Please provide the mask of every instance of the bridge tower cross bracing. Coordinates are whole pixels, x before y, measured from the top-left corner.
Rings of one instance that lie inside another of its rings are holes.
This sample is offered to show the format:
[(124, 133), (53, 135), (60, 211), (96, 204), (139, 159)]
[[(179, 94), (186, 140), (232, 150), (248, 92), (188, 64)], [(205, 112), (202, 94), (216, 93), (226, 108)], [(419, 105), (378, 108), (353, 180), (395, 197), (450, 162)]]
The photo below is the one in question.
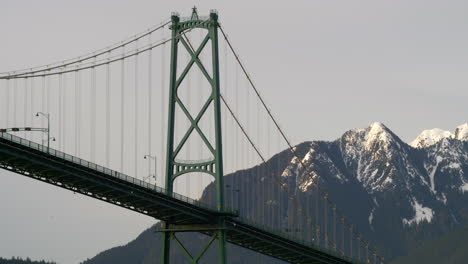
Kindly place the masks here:
[[(172, 32), (169, 91), (168, 124), (165, 187), (168, 195), (172, 195), (174, 187), (173, 185), (176, 178), (187, 173), (199, 172), (208, 174), (214, 177), (216, 192), (216, 207), (218, 212), (224, 212), (222, 139), (221, 126), (219, 60), (218, 41), (218, 15), (215, 10), (210, 12), (209, 18), (203, 19), (198, 16), (197, 10), (194, 6), (191, 17), (181, 20), (178, 14), (173, 14), (170, 28)], [(218, 242), (219, 264), (226, 264), (226, 232), (222, 216), (210, 227), (204, 227), (214, 231), (210, 240), (195, 258), (191, 255), (176, 236), (177, 231), (183, 232), (192, 231), (203, 231), (204, 229), (198, 225), (178, 226), (173, 225), (169, 222), (164, 222), (164, 227), (162, 249), (161, 262), (165, 264), (170, 264), (170, 255), (171, 241), (175, 241), (180, 248), (192, 263), (197, 263), (216, 238)], [(199, 112), (194, 115), (189, 111), (187, 106), (181, 101), (178, 95), (178, 89), (190, 70), (194, 65), (198, 67), (211, 86), (211, 94)], [(210, 150), (213, 159), (206, 161), (181, 161), (176, 159), (182, 148), (188, 143), (188, 139), (192, 133), (198, 133), (206, 147)], [(176, 117), (175, 113), (176, 107), (179, 107), (191, 123), (180, 142), (175, 142), (175, 127)], [(210, 119), (214, 124), (214, 144), (208, 139), (199, 125), (199, 121), (206, 115), (213, 115)], [(208, 73), (199, 57), (208, 42), (211, 42), (211, 52), (212, 76)], [(203, 30), (207, 33), (198, 47), (193, 47), (185, 33), (194, 29)], [(185, 48), (191, 58), (184, 68), (180, 75), (178, 75), (178, 54), (179, 46)], [(208, 111), (211, 104), (213, 111)]]

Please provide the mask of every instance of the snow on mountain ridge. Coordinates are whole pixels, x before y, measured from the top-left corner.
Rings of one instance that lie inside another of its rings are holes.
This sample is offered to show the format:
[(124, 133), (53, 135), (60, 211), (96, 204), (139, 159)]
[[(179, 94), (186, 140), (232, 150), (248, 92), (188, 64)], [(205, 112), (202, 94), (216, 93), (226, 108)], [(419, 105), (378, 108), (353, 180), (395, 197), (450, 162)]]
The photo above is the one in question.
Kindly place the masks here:
[(376, 142), (383, 143), (384, 146), (389, 146), (392, 141), (393, 143), (393, 138), (391, 134), (389, 129), (383, 124), (379, 122), (374, 122), (367, 128), (366, 139), (365, 145), (366, 149), (370, 149)]
[(370, 192), (382, 191), (391, 188), (397, 184), (394, 177), (396, 172), (400, 170), (398, 166), (406, 166), (412, 176), (417, 174), (406, 159), (408, 155), (405, 145), (394, 133), (383, 124), (378, 122), (374, 122), (365, 129), (353, 129), (345, 132), (341, 138), (336, 141), (339, 145), (342, 160), (347, 168), (352, 171), (355, 178)]
[(461, 125), (456, 128), (454, 133), (444, 130), (437, 128), (425, 130), (412, 141), (409, 145), (415, 148), (423, 148), (428, 147), (435, 144), (444, 139), (456, 139), (462, 141), (468, 141), (468, 123), (464, 123), (466, 124)]
[(424, 130), (421, 134), (417, 136), (417, 138), (410, 143), (410, 147), (411, 146), (415, 148), (421, 148), (429, 146), (434, 144), (438, 142), (444, 138), (451, 138), (455, 136), (452, 132), (444, 130), (437, 128), (436, 128), (428, 130)]
[[(439, 179), (437, 175), (441, 172), (449, 170), (455, 172), (459, 180), (454, 179), (457, 186), (465, 177), (461, 167), (468, 158), (463, 148), (463, 144), (457, 144), (458, 140), (468, 140), (468, 123), (457, 127), (454, 133), (440, 129), (424, 130), (412, 144), (416, 148), (425, 148), (433, 146), (428, 152), (427, 159), (419, 167), (410, 156), (411, 150), (389, 129), (383, 123), (375, 122), (366, 128), (360, 128), (349, 130), (338, 140), (341, 157), (347, 169), (351, 170), (355, 178), (370, 192), (379, 192), (392, 189), (397, 185), (409, 191), (418, 186), (425, 186), (431, 195), (442, 201), (446, 201), (444, 190), (437, 191), (445, 179)], [(468, 189), (466, 186), (463, 190)]]
[(464, 141), (468, 141), (468, 123), (465, 123), (465, 124), (458, 126), (455, 131), (454, 138), (460, 140)]

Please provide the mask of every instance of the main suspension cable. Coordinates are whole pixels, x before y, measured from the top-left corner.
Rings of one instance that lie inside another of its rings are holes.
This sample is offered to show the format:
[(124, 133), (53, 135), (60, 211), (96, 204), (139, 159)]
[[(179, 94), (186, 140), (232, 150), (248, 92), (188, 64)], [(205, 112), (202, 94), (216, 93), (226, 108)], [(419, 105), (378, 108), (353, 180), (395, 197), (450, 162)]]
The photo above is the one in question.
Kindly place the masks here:
[[(171, 38), (160, 41), (152, 44), (153, 45), (146, 46), (142, 49), (132, 51), (126, 54), (113, 57), (112, 60), (104, 59), (86, 64), (78, 69), (74, 68), (66, 68), (62, 67), (60, 71), (51, 72), (39, 74), (19, 76), (12, 76), (0, 77), (0, 79), (21, 79), (46, 76), (57, 75), (78, 71), (86, 70), (87, 69), (91, 69), (106, 65), (110, 63), (121, 61), (131, 57), (136, 56), (140, 54), (160, 46), (172, 40)], [(44, 70), (40, 72), (45, 72)]]
[[(11, 75), (8, 77), (17, 77), (25, 75), (29, 75), (41, 72), (48, 71), (65, 67), (69, 66), (86, 61), (90, 60), (118, 49), (126, 46), (132, 43), (153, 33), (154, 32), (163, 28), (171, 22), (170, 20), (166, 19), (162, 23), (155, 27), (138, 34), (127, 40), (124, 40), (96, 51), (77, 57), (70, 59), (57, 62), (50, 64), (35, 67), (31, 68), (26, 68), (21, 70), (17, 70), (12, 72), (4, 72), (0, 73), (0, 75)], [(29, 72), (22, 72), (27, 71)], [(4, 76), (0, 77), (3, 78)]]

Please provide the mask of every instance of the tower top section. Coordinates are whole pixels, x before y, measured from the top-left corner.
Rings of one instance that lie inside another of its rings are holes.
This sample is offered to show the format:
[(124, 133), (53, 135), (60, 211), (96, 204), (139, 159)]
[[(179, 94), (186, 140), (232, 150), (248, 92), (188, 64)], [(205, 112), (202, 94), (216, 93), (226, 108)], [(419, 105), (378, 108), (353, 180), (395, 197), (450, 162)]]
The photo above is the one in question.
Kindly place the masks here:
[(199, 19), (196, 6), (195, 5), (192, 9), (191, 21), (192, 20), (199, 20)]
[(190, 22), (192, 26), (195, 25), (195, 27), (207, 28), (209, 24), (209, 22), (215, 22), (217, 23), (218, 18), (218, 14), (217, 10), (213, 9), (211, 9), (209, 15), (207, 16), (201, 16), (198, 14), (198, 10), (196, 6), (192, 7), (192, 12), (190, 16), (185, 17), (181, 17), (179, 13), (177, 12), (173, 12), (171, 16), (172, 21), (173, 23), (172, 27), (177, 23), (188, 23)]

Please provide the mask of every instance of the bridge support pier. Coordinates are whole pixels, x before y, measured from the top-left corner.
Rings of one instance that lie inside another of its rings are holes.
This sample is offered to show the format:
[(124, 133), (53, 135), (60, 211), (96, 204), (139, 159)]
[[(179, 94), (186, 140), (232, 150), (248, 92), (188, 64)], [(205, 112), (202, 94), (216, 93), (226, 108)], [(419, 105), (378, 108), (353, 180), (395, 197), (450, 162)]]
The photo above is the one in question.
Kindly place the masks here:
[[(168, 232), (162, 232), (162, 246), (161, 263), (164, 264), (169, 264), (170, 262), (170, 248), (172, 232)], [(166, 227), (166, 223), (162, 224)]]
[(225, 230), (219, 230), (217, 236), (218, 234), (219, 252), (218, 251), (219, 256), (219, 263), (227, 263), (226, 248), (226, 235)]
[[(205, 253), (210, 247), (216, 239), (218, 240), (219, 256), (219, 263), (227, 263), (226, 248), (226, 238), (225, 233), (226, 231), (224, 227), (217, 225), (166, 225), (165, 223), (165, 228), (156, 231), (163, 233), (163, 252), (161, 258), (161, 263), (166, 264), (170, 264), (170, 244), (173, 239), (189, 261), (194, 264), (198, 263)], [(206, 234), (210, 234), (210, 238), (208, 242), (201, 248), (197, 255), (193, 256), (176, 235), (176, 233), (182, 233), (184, 232), (202, 232)]]

